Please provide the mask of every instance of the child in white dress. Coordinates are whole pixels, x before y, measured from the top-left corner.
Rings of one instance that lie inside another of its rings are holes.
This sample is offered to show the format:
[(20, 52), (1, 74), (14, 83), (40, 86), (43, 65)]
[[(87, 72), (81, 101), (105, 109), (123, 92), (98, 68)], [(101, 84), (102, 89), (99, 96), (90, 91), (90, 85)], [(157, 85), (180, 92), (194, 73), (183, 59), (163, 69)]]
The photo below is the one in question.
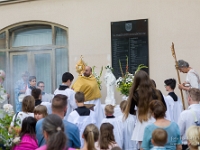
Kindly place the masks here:
[(105, 108), (105, 112), (106, 118), (103, 119), (101, 123), (101, 124), (105, 123), (109, 123), (113, 125), (114, 127), (114, 131), (113, 129), (115, 140), (119, 147), (122, 148), (123, 140), (123, 129), (121, 121), (120, 121), (116, 118), (115, 117), (113, 114), (114, 114), (114, 106), (110, 105), (106, 105)]
[[(122, 149), (125, 150), (137, 150), (137, 146), (136, 141), (131, 140), (132, 134), (135, 126), (136, 120), (136, 116), (134, 115), (129, 114), (127, 118), (125, 120), (124, 115), (125, 114), (122, 114), (122, 115), (118, 117), (119, 121), (122, 123), (123, 129), (123, 142)], [(120, 106), (122, 113), (124, 113), (124, 111), (127, 105), (127, 101), (125, 100), (120, 103)]]

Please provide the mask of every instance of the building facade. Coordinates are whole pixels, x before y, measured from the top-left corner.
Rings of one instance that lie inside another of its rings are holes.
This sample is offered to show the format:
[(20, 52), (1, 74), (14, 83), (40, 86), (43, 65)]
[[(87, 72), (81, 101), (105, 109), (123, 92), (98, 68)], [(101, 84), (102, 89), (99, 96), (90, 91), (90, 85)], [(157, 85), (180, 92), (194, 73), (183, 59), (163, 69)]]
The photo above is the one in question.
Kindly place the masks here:
[[(111, 22), (142, 19), (148, 19), (149, 43), (149, 71), (150, 77), (156, 81), (158, 89), (165, 93), (164, 84), (164, 80), (168, 78), (177, 78), (174, 60), (172, 56), (170, 46), (173, 41), (178, 59), (183, 59), (189, 62), (191, 66), (200, 72), (199, 62), (200, 34), (199, 28), (200, 24), (198, 17), (200, 13), (199, 5), (200, 1), (196, 0), (176, 0), (178, 1), (170, 0), (165, 1), (155, 0), (128, 0), (124, 1), (120, 0), (32, 0), (20, 0), (12, 1), (0, 0), (0, 69), (6, 70), (7, 76), (5, 85), (8, 92), (12, 95), (14, 84), (20, 77), (20, 72), (27, 70), (33, 75), (37, 76), (37, 81), (42, 80), (46, 83), (46, 91), (52, 93), (61, 81), (62, 72), (69, 71), (74, 74), (75, 78), (77, 77), (75, 66), (82, 54), (86, 63), (90, 66), (96, 66), (97, 74), (102, 67), (111, 64)], [(103, 82), (102, 95), (102, 103), (106, 95), (106, 88)], [(120, 103), (121, 97), (116, 90), (116, 98)], [(181, 80), (185, 81), (185, 75), (181, 74)], [(101, 79), (103, 80), (104, 72)]]

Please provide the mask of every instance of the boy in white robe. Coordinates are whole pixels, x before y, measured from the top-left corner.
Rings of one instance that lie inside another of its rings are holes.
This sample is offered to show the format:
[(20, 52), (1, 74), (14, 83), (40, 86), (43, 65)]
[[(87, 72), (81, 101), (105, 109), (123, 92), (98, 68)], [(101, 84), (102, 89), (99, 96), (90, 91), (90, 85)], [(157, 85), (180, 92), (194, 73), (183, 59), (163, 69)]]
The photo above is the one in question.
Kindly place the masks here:
[(65, 72), (62, 77), (62, 85), (58, 86), (60, 87), (58, 88), (54, 91), (54, 95), (60, 94), (65, 95), (68, 97), (67, 109), (67, 113), (66, 113), (65, 118), (67, 121), (67, 118), (72, 111), (76, 108), (77, 108), (77, 105), (75, 101), (75, 92), (71, 89), (70, 88), (72, 82), (74, 78), (74, 77), (71, 73), (67, 72)]
[(113, 117), (114, 111), (114, 106), (110, 105), (106, 105), (105, 108), (105, 112), (106, 118), (103, 118), (102, 123), (101, 121), (101, 125), (103, 123), (109, 123), (113, 125), (114, 126), (114, 130), (113, 130), (115, 138), (115, 140), (119, 147), (122, 148), (123, 142), (123, 127), (121, 121), (120, 121), (116, 118), (115, 117), (114, 115)]
[[(118, 118), (121, 123), (122, 123), (123, 131), (123, 142), (122, 149), (125, 150), (137, 150), (137, 146), (136, 141), (131, 140), (132, 135), (135, 125), (136, 120), (136, 116), (134, 115), (129, 114), (126, 120), (124, 117), (124, 114), (123, 114), (118, 117)], [(124, 112), (127, 105), (127, 101), (125, 100), (120, 103), (121, 112), (123, 113)]]
[(88, 124), (96, 124), (96, 122), (95, 113), (91, 110), (87, 108), (84, 105), (85, 98), (83, 93), (81, 92), (77, 92), (75, 95), (75, 97), (76, 103), (78, 107), (75, 110), (70, 113), (68, 117), (68, 121), (76, 125), (79, 129), (80, 135), (81, 147), (83, 147), (84, 141), (83, 137), (82, 139), (83, 132), (85, 128)]
[(182, 112), (183, 108), (182, 103), (180, 99), (178, 97), (174, 92), (174, 90), (176, 86), (176, 80), (174, 79), (167, 79), (164, 81), (166, 90), (167, 91), (169, 92), (167, 96), (165, 96), (165, 101), (167, 105), (167, 110), (170, 116), (171, 121), (173, 121), (177, 123), (181, 112)]

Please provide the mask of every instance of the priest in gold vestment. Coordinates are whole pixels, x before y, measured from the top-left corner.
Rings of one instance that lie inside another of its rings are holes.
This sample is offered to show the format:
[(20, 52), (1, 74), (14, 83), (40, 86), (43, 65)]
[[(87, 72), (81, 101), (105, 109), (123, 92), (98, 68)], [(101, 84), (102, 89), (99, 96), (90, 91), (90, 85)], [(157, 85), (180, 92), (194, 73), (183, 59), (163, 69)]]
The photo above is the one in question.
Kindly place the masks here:
[(96, 78), (93, 76), (92, 72), (92, 68), (88, 66), (86, 66), (84, 70), (82, 75), (79, 75), (77, 79), (73, 85), (72, 88), (75, 92), (79, 91), (84, 93), (85, 97), (85, 104), (95, 104), (94, 109), (95, 114), (96, 112), (96, 119), (97, 117), (96, 123), (97, 121), (97, 126), (100, 127), (101, 119), (102, 121), (104, 114), (103, 116), (103, 111), (101, 105), (101, 100), (100, 102), (101, 95)]

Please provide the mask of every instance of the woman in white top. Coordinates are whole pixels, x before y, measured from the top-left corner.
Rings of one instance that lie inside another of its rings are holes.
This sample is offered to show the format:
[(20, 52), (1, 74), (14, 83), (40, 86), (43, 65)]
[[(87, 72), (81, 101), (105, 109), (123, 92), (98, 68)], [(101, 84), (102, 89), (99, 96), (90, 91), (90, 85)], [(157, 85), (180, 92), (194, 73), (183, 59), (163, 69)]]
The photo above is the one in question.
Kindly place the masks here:
[[(149, 113), (149, 103), (153, 100), (155, 99), (162, 102), (166, 108), (166, 104), (162, 95), (160, 91), (155, 88), (155, 84), (154, 86), (152, 80), (150, 80), (149, 76), (145, 71), (141, 70), (137, 72), (134, 77), (132, 86), (129, 92), (129, 97), (127, 101), (127, 106), (124, 112), (124, 117), (125, 119), (128, 118), (129, 114), (135, 115), (136, 113), (136, 123), (135, 127), (133, 131), (132, 137), (131, 139), (135, 141), (138, 141), (139, 145), (140, 146), (142, 142), (143, 138), (144, 131), (146, 126), (154, 122), (155, 122), (155, 120)], [(137, 106), (137, 110), (135, 109)]]
[(35, 106), (35, 99), (31, 96), (25, 96), (22, 102), (22, 111), (19, 112), (14, 115), (12, 121), (10, 125), (10, 128), (12, 128), (17, 125), (21, 127), (22, 122), (24, 119), (25, 118), (29, 116), (30, 116), (34, 117), (34, 113), (33, 113)]

